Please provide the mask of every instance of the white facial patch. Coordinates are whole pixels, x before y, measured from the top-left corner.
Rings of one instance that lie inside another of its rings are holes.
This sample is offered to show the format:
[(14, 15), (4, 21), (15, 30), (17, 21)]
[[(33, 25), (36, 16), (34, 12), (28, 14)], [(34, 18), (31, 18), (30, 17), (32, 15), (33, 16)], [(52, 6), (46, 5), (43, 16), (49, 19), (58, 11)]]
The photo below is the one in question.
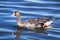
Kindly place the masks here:
[(16, 14), (14, 13), (10, 16), (14, 16)]

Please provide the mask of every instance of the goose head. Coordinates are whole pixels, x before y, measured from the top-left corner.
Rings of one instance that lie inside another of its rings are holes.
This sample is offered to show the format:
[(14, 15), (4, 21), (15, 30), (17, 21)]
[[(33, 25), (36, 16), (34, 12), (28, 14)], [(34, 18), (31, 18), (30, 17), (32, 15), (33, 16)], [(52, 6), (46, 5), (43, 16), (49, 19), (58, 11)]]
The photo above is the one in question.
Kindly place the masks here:
[(20, 12), (19, 11), (15, 11), (12, 15), (13, 16), (18, 16), (16, 17), (20, 16)]

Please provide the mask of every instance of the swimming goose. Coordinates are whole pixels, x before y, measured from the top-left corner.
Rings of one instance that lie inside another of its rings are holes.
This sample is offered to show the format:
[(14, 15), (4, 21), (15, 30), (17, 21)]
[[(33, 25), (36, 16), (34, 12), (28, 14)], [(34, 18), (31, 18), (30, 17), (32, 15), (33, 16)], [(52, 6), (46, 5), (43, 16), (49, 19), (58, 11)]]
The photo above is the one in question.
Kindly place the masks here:
[[(28, 21), (26, 21), (22, 23), (21, 18), (20, 12), (19, 11), (15, 11), (12, 15), (13, 16), (17, 16), (17, 25), (21, 27), (26, 27), (30, 29), (34, 29), (36, 27), (35, 23), (32, 24)], [(48, 20), (50, 21), (45, 22), (43, 26), (43, 27), (47, 29), (52, 27), (49, 25), (54, 21)], [(37, 19), (37, 18), (36, 17), (36, 19)], [(33, 22), (33, 21), (32, 20), (32, 22)]]
[[(22, 29), (19, 27), (24, 27), (29, 29), (33, 29), (38, 32), (43, 32), (44, 34), (48, 34), (45, 32), (44, 33), (44, 29), (48, 29), (51, 28), (50, 24), (54, 21), (49, 20), (49, 19), (44, 23), (38, 23), (43, 21), (41, 21), (42, 19), (38, 18), (36, 18), (32, 19), (34, 18), (24, 21), (26, 22), (22, 22), (21, 20), (21, 16), (19, 11), (15, 11), (11, 16), (17, 16), (17, 22), (18, 28), (17, 32), (13, 32), (16, 36), (16, 38), (19, 38), (20, 37), (19, 34), (20, 33)], [(36, 24), (39, 24), (37, 27)], [(37, 20), (39, 19), (39, 21)]]

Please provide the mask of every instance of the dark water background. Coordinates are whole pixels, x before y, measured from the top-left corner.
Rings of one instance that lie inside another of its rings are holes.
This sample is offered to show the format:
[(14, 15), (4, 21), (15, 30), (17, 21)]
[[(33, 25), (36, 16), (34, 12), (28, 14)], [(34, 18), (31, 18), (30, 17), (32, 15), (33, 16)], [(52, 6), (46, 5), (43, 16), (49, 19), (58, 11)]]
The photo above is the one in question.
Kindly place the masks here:
[[(30, 38), (34, 38), (40, 40), (60, 40), (60, 0), (0, 0), (0, 40), (30, 40)], [(25, 29), (20, 33), (21, 37), (17, 39), (15, 39), (16, 36), (12, 34), (12, 32), (16, 32), (17, 31), (17, 27), (16, 24), (17, 26), (17, 21), (16, 17), (10, 16), (13, 12), (14, 11), (16, 10), (20, 10), (22, 19), (22, 21), (26, 20), (30, 18), (38, 18), (46, 16), (52, 17), (52, 19), (57, 19), (51, 24), (53, 27), (53, 28), (49, 30), (45, 31), (49, 34), (44, 34), (32, 31), (28, 30), (26, 31)]]

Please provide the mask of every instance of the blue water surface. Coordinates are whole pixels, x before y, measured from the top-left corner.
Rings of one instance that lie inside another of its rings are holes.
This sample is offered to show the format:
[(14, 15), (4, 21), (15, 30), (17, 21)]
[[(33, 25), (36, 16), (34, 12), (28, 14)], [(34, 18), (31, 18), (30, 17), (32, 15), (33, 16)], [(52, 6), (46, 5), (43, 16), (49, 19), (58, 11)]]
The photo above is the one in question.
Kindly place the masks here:
[[(60, 40), (60, 0), (0, 0), (0, 40), (30, 40), (35, 39), (33, 38), (40, 40)], [(10, 15), (15, 11), (18, 10), (22, 13), (21, 14), (22, 19), (21, 17), (22, 21), (24, 21), (30, 18), (35, 18), (48, 17), (53, 17), (51, 18), (56, 20), (50, 25), (52, 25), (52, 29), (47, 30), (45, 31), (49, 34), (45, 34), (36, 32), (29, 30), (25, 30), (25, 29), (20, 33), (21, 37), (19, 38), (15, 38), (16, 36), (12, 34), (12, 32), (16, 32), (17, 30), (17, 25), (16, 27), (17, 23), (17, 17), (13, 16)], [(30, 39), (31, 37), (32, 39)]]

